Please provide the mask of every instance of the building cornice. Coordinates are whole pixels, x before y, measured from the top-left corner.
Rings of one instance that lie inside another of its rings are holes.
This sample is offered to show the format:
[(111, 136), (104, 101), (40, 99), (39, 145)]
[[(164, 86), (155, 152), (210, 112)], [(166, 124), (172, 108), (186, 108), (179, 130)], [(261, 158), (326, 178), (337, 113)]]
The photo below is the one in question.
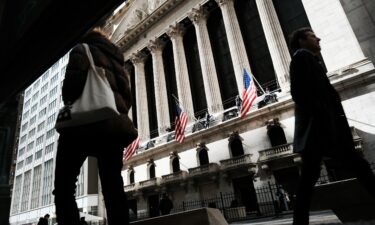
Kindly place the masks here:
[(167, 13), (184, 1), (182, 0), (168, 0), (165, 2), (158, 8), (142, 21), (131, 30), (128, 31), (116, 44), (120, 47), (123, 52), (125, 52), (127, 48), (129, 48), (138, 38), (141, 35), (145, 32), (162, 18), (167, 15)]

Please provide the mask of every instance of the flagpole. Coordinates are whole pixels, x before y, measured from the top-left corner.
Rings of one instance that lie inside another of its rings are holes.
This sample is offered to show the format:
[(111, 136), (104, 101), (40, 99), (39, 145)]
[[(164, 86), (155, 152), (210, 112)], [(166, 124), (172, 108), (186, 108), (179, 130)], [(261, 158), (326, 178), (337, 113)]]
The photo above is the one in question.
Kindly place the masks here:
[(264, 95), (265, 93), (265, 91), (264, 90), (257, 80), (254, 75), (251, 74), (251, 75), (255, 82), (256, 82), (263, 93)]
[[(251, 78), (253, 78), (255, 82), (256, 82), (263, 93), (264, 95), (265, 93), (265, 92), (262, 87), (259, 83), (255, 77), (251, 72), (251, 69), (250, 71), (250, 75), (248, 72), (249, 76), (251, 76)], [(246, 68), (242, 68), (244, 69), (244, 73), (245, 71), (247, 74), (247, 72)]]
[(174, 99), (176, 102), (177, 103), (179, 104), (179, 101), (177, 97), (173, 94), (171, 94)]

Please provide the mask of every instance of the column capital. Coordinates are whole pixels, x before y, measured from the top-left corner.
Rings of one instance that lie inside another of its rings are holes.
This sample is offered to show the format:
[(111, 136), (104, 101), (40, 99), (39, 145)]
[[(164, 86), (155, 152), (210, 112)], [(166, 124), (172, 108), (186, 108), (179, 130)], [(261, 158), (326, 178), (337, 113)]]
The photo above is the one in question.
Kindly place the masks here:
[(165, 42), (158, 38), (155, 38), (155, 40), (150, 40), (147, 46), (147, 47), (150, 51), (152, 53), (158, 52), (162, 52), (165, 46)]
[(220, 6), (225, 5), (229, 3), (233, 3), (235, 1), (233, 0), (215, 0), (218, 4)]
[(197, 8), (193, 8), (188, 14), (188, 18), (195, 24), (199, 24), (199, 23), (207, 20), (209, 13), (209, 11), (204, 7), (200, 6)]
[(168, 36), (172, 39), (176, 38), (177, 37), (182, 37), (184, 34), (186, 30), (182, 24), (178, 23), (174, 24), (176, 25), (170, 25), (169, 28), (166, 33), (167, 33)]
[(147, 54), (141, 51), (136, 52), (138, 53), (133, 53), (130, 58), (130, 60), (131, 60), (133, 64), (137, 64), (144, 63), (147, 58)]

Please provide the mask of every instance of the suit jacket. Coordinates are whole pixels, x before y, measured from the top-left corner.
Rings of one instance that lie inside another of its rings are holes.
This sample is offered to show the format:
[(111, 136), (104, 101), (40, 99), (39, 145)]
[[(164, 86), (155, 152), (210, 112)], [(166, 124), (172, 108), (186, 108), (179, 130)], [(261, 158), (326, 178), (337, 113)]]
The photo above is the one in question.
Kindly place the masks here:
[(295, 104), (295, 121), (294, 152), (313, 151), (320, 151), (326, 155), (334, 154), (346, 147), (354, 148), (354, 145), (351, 133), (341, 102), (340, 96), (331, 84), (327, 76), (325, 71), (320, 62), (310, 51), (303, 49), (299, 49), (293, 56), (290, 66), (291, 88), (291, 94)]

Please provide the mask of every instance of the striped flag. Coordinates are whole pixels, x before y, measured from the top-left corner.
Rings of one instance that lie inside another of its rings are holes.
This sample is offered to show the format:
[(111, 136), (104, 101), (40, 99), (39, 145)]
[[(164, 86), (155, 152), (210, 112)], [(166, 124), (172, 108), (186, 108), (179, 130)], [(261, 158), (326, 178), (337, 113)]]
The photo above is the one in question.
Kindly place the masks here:
[(177, 141), (181, 143), (184, 141), (185, 135), (186, 134), (184, 134), (187, 123), (188, 122), (186, 114), (179, 105), (177, 101), (176, 103), (176, 110), (175, 129), (175, 135), (176, 141)]
[(129, 160), (135, 152), (139, 145), (140, 141), (139, 135), (126, 149), (125, 147), (123, 159), (125, 160)]
[(244, 118), (250, 110), (251, 107), (253, 103), (257, 97), (256, 91), (256, 87), (251, 77), (248, 73), (244, 67), (243, 73), (244, 79), (244, 87), (242, 99), (243, 99), (240, 114), (241, 114), (241, 118)]

